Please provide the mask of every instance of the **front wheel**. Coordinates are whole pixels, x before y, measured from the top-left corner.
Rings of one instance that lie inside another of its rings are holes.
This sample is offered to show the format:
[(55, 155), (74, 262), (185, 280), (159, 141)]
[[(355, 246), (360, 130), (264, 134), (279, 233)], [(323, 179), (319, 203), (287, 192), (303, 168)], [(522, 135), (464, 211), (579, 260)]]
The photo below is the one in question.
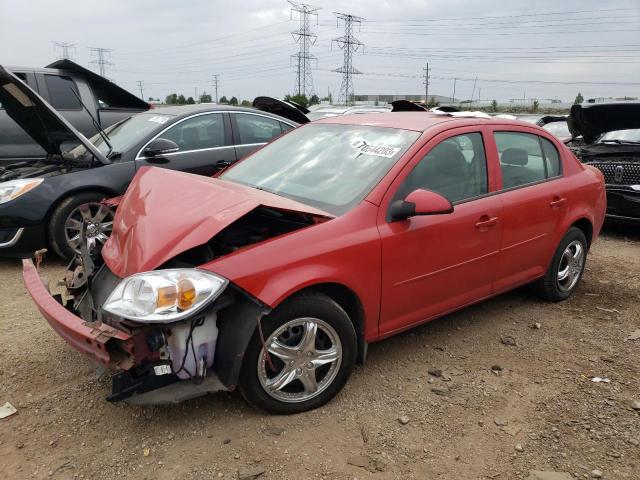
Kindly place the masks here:
[(316, 408), (326, 403), (340, 391), (350, 375), (355, 363), (357, 345), (355, 329), (346, 312), (335, 302), (327, 296), (317, 293), (305, 293), (288, 300), (270, 314), (262, 319), (263, 345), (259, 329), (255, 332), (245, 354), (239, 382), (240, 391), (249, 404), (272, 413), (283, 414), (298, 413)]
[(581, 229), (571, 227), (560, 243), (555, 253), (551, 263), (545, 275), (535, 283), (536, 290), (543, 299), (555, 302), (565, 300), (570, 296), (577, 286), (582, 276), (585, 267), (588, 247), (586, 238)]
[(88, 191), (75, 194), (68, 197), (61, 202), (54, 211), (49, 222), (48, 230), (50, 245), (59, 256), (68, 259), (72, 258), (75, 254), (80, 253), (80, 245), (83, 240), (81, 235), (83, 224), (86, 224), (86, 242), (104, 244), (111, 234), (114, 214), (111, 208), (100, 203), (105, 197), (104, 193)]

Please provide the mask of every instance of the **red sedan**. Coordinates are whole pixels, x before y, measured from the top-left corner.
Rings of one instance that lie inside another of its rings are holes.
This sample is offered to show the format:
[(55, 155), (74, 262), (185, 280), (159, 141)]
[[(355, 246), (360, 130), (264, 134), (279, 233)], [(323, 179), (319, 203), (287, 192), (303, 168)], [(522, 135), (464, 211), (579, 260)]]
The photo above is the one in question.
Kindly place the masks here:
[(572, 295), (582, 275), (590, 246), (601, 230), (606, 204), (603, 177), (598, 170), (581, 164), (561, 142), (538, 126), (501, 119), (467, 118), (418, 112), (337, 116), (294, 129), (213, 179), (153, 167), (140, 169), (118, 207), (111, 237), (101, 251), (86, 230), (81, 256), (65, 278), (72, 298), (62, 305), (49, 296), (30, 260), (23, 265), (26, 285), (38, 307), (54, 329), (75, 348), (121, 371), (113, 376), (113, 392), (107, 399), (143, 403), (173, 402), (221, 389), (239, 389), (250, 404), (271, 412), (290, 413), (316, 408), (331, 399), (345, 384), (356, 362), (364, 362), (368, 344), (525, 284), (533, 283), (538, 293), (547, 300), (560, 301)]

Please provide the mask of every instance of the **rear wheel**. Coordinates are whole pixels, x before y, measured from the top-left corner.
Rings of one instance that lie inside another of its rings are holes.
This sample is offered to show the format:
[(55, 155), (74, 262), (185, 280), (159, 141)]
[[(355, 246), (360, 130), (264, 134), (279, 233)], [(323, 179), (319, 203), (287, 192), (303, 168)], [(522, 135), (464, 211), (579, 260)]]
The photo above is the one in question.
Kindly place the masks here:
[(49, 222), (49, 235), (51, 247), (61, 257), (69, 259), (80, 252), (82, 224), (86, 223), (86, 242), (104, 244), (111, 234), (113, 222), (113, 212), (111, 208), (100, 203), (106, 196), (98, 192), (82, 192), (71, 196), (62, 201), (55, 210)]
[(560, 243), (555, 253), (551, 263), (544, 277), (538, 280), (535, 285), (538, 294), (544, 299), (551, 301), (560, 301), (564, 300), (570, 296), (577, 286), (582, 276), (586, 262), (587, 252), (587, 240), (581, 229), (571, 227)]
[(293, 297), (261, 320), (264, 337), (264, 347), (257, 329), (244, 356), (239, 384), (240, 390), (247, 402), (256, 407), (273, 413), (288, 414), (306, 411), (323, 405), (339, 392), (349, 377), (355, 363), (357, 344), (354, 327), (345, 311), (329, 297), (318, 293), (308, 293)]

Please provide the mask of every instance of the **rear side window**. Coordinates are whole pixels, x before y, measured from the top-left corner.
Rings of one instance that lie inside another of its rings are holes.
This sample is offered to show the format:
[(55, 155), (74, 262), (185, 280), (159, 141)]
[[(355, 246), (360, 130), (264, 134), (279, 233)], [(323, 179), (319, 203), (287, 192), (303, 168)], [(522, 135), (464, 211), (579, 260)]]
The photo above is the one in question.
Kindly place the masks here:
[(240, 137), (239, 144), (265, 143), (282, 133), (282, 123), (274, 119), (257, 115), (245, 114), (239, 113), (235, 115), (237, 122)]
[(54, 75), (45, 75), (45, 80), (49, 94), (49, 102), (55, 109), (66, 110), (77, 110), (81, 109), (81, 104), (80, 102), (73, 92), (78, 92), (74, 82), (70, 77)]
[(499, 155), (504, 190), (543, 180), (554, 175), (549, 175), (539, 136), (532, 134), (513, 132), (495, 132), (495, 139)]
[(547, 177), (554, 177), (560, 175), (561, 171), (560, 163), (559, 154), (555, 146), (548, 140), (544, 138), (540, 137), (545, 158), (547, 169)]

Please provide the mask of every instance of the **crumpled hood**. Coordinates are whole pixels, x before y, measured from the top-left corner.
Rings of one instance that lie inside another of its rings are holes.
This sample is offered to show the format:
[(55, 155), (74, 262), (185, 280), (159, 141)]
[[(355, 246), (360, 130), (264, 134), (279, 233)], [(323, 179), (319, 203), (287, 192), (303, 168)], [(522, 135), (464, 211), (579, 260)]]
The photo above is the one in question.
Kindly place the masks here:
[(586, 143), (592, 143), (601, 135), (607, 132), (628, 129), (633, 129), (640, 128), (640, 102), (613, 102), (609, 103), (585, 103), (572, 106), (570, 115), (567, 119), (568, 127), (574, 138), (581, 135)]
[(119, 277), (125, 277), (140, 272), (153, 270), (180, 253), (205, 243), (226, 227), (259, 206), (299, 212), (331, 218), (332, 215), (299, 202), (238, 184), (219, 179), (206, 177), (154, 167), (143, 167), (138, 171), (118, 206), (114, 220), (112, 233), (102, 250), (103, 259), (112, 272)]

